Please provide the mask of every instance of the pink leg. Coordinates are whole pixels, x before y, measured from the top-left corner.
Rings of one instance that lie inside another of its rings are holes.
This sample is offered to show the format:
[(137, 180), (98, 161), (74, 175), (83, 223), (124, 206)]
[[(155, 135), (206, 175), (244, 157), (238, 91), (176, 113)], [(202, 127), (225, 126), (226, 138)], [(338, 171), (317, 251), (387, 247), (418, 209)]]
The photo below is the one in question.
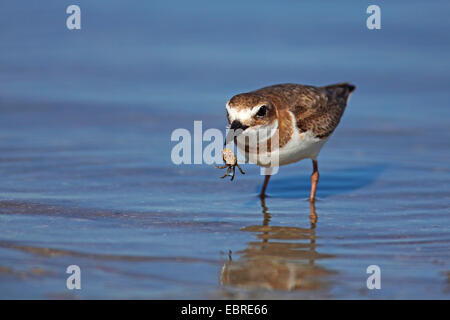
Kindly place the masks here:
[(261, 192), (259, 196), (262, 198), (264, 198), (265, 197), (265, 193), (269, 180), (271, 176), (272, 175), (265, 175), (265, 178), (263, 186)]
[(313, 202), (315, 201), (315, 196), (318, 183), (319, 179), (319, 175), (318, 166), (317, 160), (313, 160), (313, 172), (311, 176), (311, 186), (310, 201)]

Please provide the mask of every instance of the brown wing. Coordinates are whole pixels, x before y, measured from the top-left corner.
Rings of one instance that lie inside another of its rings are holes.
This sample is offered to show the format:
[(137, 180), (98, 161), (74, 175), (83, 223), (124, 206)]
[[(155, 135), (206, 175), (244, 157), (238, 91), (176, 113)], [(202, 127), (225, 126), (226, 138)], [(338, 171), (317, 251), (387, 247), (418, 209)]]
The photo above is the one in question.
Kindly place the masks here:
[(301, 132), (312, 130), (314, 135), (319, 138), (325, 138), (332, 134), (339, 122), (344, 112), (349, 95), (355, 88), (354, 86), (344, 83), (324, 87), (300, 86), (288, 89), (292, 92), (289, 96), (289, 110), (294, 113), (297, 122), (297, 126)]

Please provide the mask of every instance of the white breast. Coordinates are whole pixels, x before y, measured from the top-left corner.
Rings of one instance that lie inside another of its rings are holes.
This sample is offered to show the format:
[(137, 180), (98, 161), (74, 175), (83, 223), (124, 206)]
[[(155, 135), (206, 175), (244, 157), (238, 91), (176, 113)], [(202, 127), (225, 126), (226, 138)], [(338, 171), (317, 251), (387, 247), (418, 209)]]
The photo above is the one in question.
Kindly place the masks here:
[(306, 158), (316, 159), (322, 147), (326, 141), (326, 139), (315, 138), (311, 130), (306, 132), (300, 133), (299, 134), (298, 129), (296, 129), (290, 141), (286, 145), (279, 149), (279, 166), (284, 165), (296, 162)]
[[(278, 159), (275, 161), (271, 160), (272, 164), (268, 165), (259, 161), (259, 155), (258, 157), (258, 161), (252, 161), (251, 157), (248, 159), (252, 162), (258, 165), (266, 167), (281, 166), (300, 161), (300, 160), (308, 158), (315, 160), (327, 139), (321, 139), (314, 137), (312, 130), (300, 133), (297, 127), (294, 115), (290, 111), (290, 114), (293, 119), (293, 133), (291, 139), (281, 148), (274, 150), (265, 156), (271, 159)], [(238, 149), (244, 154), (243, 150)]]

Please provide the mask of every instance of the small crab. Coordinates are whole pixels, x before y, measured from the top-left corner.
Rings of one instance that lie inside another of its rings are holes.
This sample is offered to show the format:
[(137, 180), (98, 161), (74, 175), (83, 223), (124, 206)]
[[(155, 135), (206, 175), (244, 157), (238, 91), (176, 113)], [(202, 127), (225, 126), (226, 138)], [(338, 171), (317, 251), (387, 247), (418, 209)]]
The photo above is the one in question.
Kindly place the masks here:
[[(237, 159), (233, 151), (229, 149), (225, 148), (222, 150), (222, 154), (225, 165), (221, 166), (219, 166), (215, 165), (216, 168), (221, 169), (227, 168), (226, 174), (220, 178), (224, 178), (228, 176), (231, 176), (231, 181), (233, 181), (235, 175), (235, 171), (236, 165), (242, 174), (246, 174), (245, 173), (242, 169), (237, 162)], [(232, 175), (229, 175), (230, 170), (232, 170)]]

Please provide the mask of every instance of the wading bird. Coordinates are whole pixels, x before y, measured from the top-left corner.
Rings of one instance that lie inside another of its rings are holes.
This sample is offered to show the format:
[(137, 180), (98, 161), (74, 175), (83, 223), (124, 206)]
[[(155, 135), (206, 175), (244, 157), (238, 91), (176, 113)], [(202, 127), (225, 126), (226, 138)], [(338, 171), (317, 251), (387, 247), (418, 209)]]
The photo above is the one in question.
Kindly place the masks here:
[[(354, 91), (355, 86), (347, 83), (342, 83), (321, 87), (296, 84), (280, 84), (266, 87), (253, 91), (236, 95), (229, 100), (226, 105), (227, 115), (230, 128), (230, 132), (237, 132), (233, 136), (236, 142), (239, 134), (250, 136), (269, 131), (276, 132), (277, 144), (276, 150), (270, 149), (270, 140), (275, 139), (275, 135), (267, 136), (265, 143), (269, 146), (266, 152), (277, 157), (277, 166), (287, 165), (308, 158), (312, 159), (313, 171), (311, 178), (311, 184), (310, 201), (314, 201), (319, 178), (317, 157), (322, 147), (338, 125), (346, 107), (350, 93)], [(271, 174), (266, 174), (260, 196), (264, 197)], [(248, 144), (237, 144), (238, 150), (244, 153), (248, 159), (249, 148)], [(256, 164), (263, 166), (268, 166), (256, 160)]]

